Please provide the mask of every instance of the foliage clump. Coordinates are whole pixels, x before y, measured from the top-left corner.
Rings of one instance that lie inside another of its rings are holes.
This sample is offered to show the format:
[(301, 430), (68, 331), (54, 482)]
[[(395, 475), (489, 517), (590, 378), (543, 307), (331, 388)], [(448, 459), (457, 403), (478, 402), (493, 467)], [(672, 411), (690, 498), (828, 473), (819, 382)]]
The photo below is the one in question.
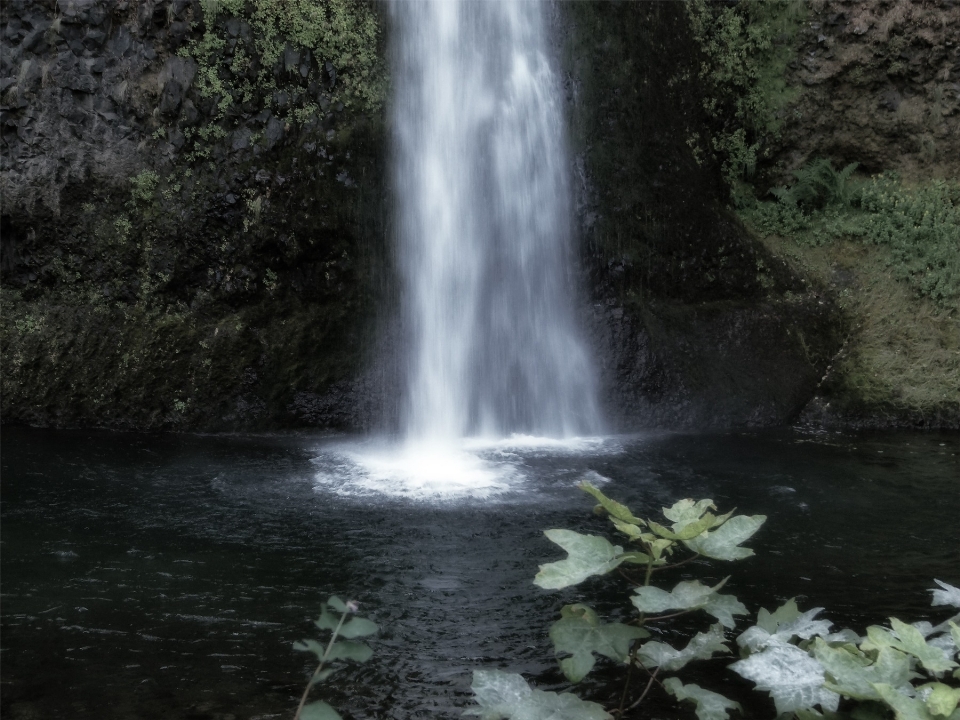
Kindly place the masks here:
[[(742, 545), (765, 523), (765, 516), (714, 515), (713, 501), (684, 499), (663, 510), (667, 523), (641, 519), (588, 483), (579, 486), (598, 500), (595, 512), (608, 516), (617, 532), (636, 548), (626, 550), (603, 537), (559, 529), (546, 530), (547, 537), (567, 551), (567, 559), (542, 565), (534, 583), (548, 590), (575, 586), (587, 578), (616, 572), (632, 586), (630, 601), (638, 613), (629, 623), (605, 623), (587, 604), (566, 605), (549, 632), (564, 674), (571, 683), (579, 683), (592, 670), (599, 655), (627, 668), (625, 686), (615, 708), (584, 700), (569, 692), (548, 692), (531, 688), (520, 675), (494, 670), (474, 671), (473, 689), (478, 706), (466, 711), (490, 720), (611, 720), (623, 717), (641, 703), (655, 686), (679, 702), (691, 703), (698, 720), (729, 720), (731, 713), (744, 713), (740, 703), (674, 675), (688, 664), (730, 652), (724, 635), (737, 624), (733, 616), (748, 615), (746, 607), (732, 595), (719, 593), (726, 580), (709, 587), (696, 580), (683, 580), (668, 591), (650, 583), (654, 573), (679, 567), (694, 559), (739, 560), (754, 554)], [(889, 627), (870, 626), (865, 637), (849, 629), (833, 631), (832, 622), (818, 617), (823, 607), (801, 612), (793, 598), (774, 611), (759, 609), (756, 623), (735, 638), (741, 657), (728, 667), (770, 695), (780, 720), (960, 720), (960, 663), (960, 613), (936, 625), (926, 622), (908, 624), (891, 617)], [(651, 638), (648, 626), (701, 610), (718, 620), (705, 632), (698, 633), (681, 649)], [(960, 589), (938, 580), (932, 604), (960, 609)], [(684, 549), (692, 554), (679, 561), (673, 554)], [(642, 690), (631, 683), (639, 676)]]
[(784, 78), (786, 69), (795, 55), (792, 43), (807, 12), (806, 4), (798, 0), (745, 0), (735, 3), (717, 3), (704, 0), (692, 0), (686, 4), (693, 34), (701, 49), (702, 59), (699, 74), (704, 87), (703, 107), (714, 123), (712, 134), (706, 141), (698, 136), (690, 139), (695, 152), (707, 151), (719, 158), (725, 176), (731, 187), (754, 173), (759, 160), (769, 157), (773, 141), (779, 137), (789, 106), (799, 95), (799, 90), (787, 84)]
[(193, 58), (198, 64), (195, 86), (200, 96), (215, 100), (218, 120), (244, 105), (269, 108), (276, 114), (302, 123), (336, 103), (361, 112), (375, 112), (385, 100), (386, 76), (380, 47), (382, 28), (375, 10), (363, 0), (218, 0), (202, 3), (204, 34), (186, 46), (182, 54)]
[(756, 230), (766, 235), (793, 236), (799, 243), (818, 245), (845, 237), (886, 248), (889, 253), (889, 264), (896, 278), (909, 284), (918, 295), (930, 298), (944, 308), (956, 308), (960, 302), (960, 182), (935, 180), (912, 187), (906, 187), (895, 173), (880, 174), (863, 181), (851, 176), (857, 165), (851, 164), (838, 171), (829, 160), (819, 159), (794, 172), (795, 183), (771, 190), (777, 201), (756, 202), (742, 209), (741, 214)]

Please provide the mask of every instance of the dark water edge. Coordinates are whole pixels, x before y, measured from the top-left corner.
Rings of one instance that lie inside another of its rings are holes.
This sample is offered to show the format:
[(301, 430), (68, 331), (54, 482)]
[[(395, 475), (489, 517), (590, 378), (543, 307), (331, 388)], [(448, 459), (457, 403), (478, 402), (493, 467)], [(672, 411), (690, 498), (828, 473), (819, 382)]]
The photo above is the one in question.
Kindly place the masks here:
[[(751, 543), (758, 555), (738, 564), (694, 564), (670, 582), (694, 576), (713, 581), (732, 573), (728, 588), (754, 612), (795, 596), (802, 607), (825, 606), (827, 618), (858, 630), (893, 615), (913, 621), (941, 617), (928, 606), (933, 577), (960, 585), (960, 436), (956, 433), (815, 434), (791, 431), (709, 434), (654, 433), (614, 439), (602, 453), (524, 451), (511, 459), (527, 478), (518, 491), (492, 499), (437, 503), (343, 496), (315, 485), (318, 454), (329, 439), (305, 435), (153, 435), (4, 428), (2, 439), (2, 638), (0, 642), (0, 710), (5, 718), (291, 718), (311, 662), (290, 648), (294, 640), (317, 635), (309, 622), (329, 593), (358, 598), (383, 631), (373, 642), (376, 657), (360, 669), (343, 673), (326, 698), (348, 718), (457, 717), (469, 703), (470, 672), (477, 668), (511, 668), (546, 688), (563, 687), (546, 632), (561, 605), (585, 598), (608, 616), (624, 615), (629, 607), (620, 587), (598, 579), (564, 593), (547, 593), (530, 584), (538, 564), (561, 557), (541, 531), (554, 526), (601, 532), (587, 498), (573, 487), (585, 470), (610, 478), (605, 491), (646, 515), (682, 497), (713, 497), (719, 507), (770, 518)], [(773, 709), (716, 661), (685, 677), (747, 702), (748, 717), (773, 716)], [(581, 695), (601, 700), (614, 694), (615, 673), (601, 672), (583, 685)], [(709, 624), (699, 616), (665, 632), (667, 642)], [(653, 702), (652, 716), (678, 717), (672, 706)]]

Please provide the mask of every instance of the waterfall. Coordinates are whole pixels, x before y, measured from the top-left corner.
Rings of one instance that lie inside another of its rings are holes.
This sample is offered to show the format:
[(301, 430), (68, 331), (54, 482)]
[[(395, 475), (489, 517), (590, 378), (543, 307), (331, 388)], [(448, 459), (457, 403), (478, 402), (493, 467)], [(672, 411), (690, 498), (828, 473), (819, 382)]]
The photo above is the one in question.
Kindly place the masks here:
[(577, 327), (571, 194), (560, 84), (552, 63), (544, 4), (528, 0), (393, 0), (394, 95), (392, 104), (393, 168), (398, 224), (398, 264), (403, 287), (401, 308), (406, 335), (402, 424), (408, 441), (444, 441), (471, 436), (502, 437), (513, 433), (559, 437), (598, 433), (600, 426), (591, 361)]

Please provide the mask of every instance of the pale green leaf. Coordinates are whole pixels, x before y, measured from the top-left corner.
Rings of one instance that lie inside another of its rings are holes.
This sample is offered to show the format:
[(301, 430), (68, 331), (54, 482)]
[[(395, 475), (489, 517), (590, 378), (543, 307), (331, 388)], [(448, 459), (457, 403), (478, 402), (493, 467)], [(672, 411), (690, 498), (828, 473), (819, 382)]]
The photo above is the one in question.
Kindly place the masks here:
[(792, 598), (779, 608), (772, 613), (762, 608), (758, 613), (757, 625), (772, 635), (776, 632), (780, 624), (786, 623), (799, 618), (801, 614), (795, 601), (796, 600)]
[(575, 683), (580, 681), (593, 667), (595, 661), (594, 653), (601, 655), (620, 663), (627, 663), (630, 647), (634, 640), (648, 637), (649, 633), (641, 628), (618, 623), (602, 624), (592, 610), (587, 608), (577, 616), (569, 611), (551, 627), (549, 634), (557, 653), (565, 653), (573, 656), (560, 661), (561, 667), (568, 680)]
[(698, 633), (683, 650), (678, 650), (667, 644), (657, 641), (648, 642), (641, 646), (637, 652), (637, 656), (646, 668), (658, 667), (667, 672), (677, 671), (693, 660), (709, 659), (715, 653), (730, 651), (724, 642), (724, 630), (720, 624), (713, 624), (707, 633)]
[(578, 487), (594, 497), (607, 512), (614, 518), (622, 522), (634, 525), (643, 525), (644, 521), (642, 519), (635, 517), (627, 507), (607, 497), (597, 488), (591, 484), (585, 481), (580, 483)]
[(684, 542), (687, 547), (695, 552), (710, 558), (722, 560), (736, 560), (745, 558), (754, 554), (752, 549), (740, 547), (740, 544), (750, 538), (766, 520), (766, 516), (759, 515), (753, 516), (741, 516), (733, 517), (716, 529)]
[(934, 589), (930, 591), (933, 595), (932, 605), (936, 606), (941, 605), (947, 605), (960, 608), (960, 589), (935, 578), (935, 582), (943, 589), (938, 590)]
[(347, 612), (347, 608), (345, 603), (336, 596), (331, 596), (326, 604), (338, 612), (343, 613)]
[[(621, 558), (625, 563), (645, 565), (649, 564), (653, 560), (650, 556), (644, 553), (635, 551), (629, 551), (622, 554)], [(660, 560), (661, 561), (654, 561), (654, 565), (662, 565), (664, 561)]]
[(649, 524), (650, 529), (662, 537), (672, 540), (688, 540), (696, 537), (706, 530), (714, 526), (715, 516), (710, 513), (707, 513), (698, 520), (687, 523), (675, 523), (673, 530), (666, 528), (659, 524), (652, 521)]
[(322, 659), (326, 648), (316, 641), (311, 639), (308, 639), (301, 642), (294, 642), (292, 647), (296, 650), (314, 653), (318, 659)]
[(814, 642), (814, 655), (823, 667), (828, 677), (826, 687), (844, 696), (859, 700), (881, 700), (872, 684), (881, 683), (897, 687), (908, 684), (910, 677), (910, 659), (906, 654), (888, 647), (881, 648), (875, 661), (871, 663), (868, 658), (856, 654), (844, 648), (833, 648), (821, 638), (816, 638)]
[(370, 620), (358, 617), (354, 617), (342, 626), (340, 632), (340, 636), (349, 639), (371, 635), (378, 631), (378, 626)]
[(960, 688), (954, 688), (938, 682), (924, 687), (930, 687), (930, 693), (926, 699), (926, 706), (928, 710), (932, 715), (948, 717), (951, 715), (960, 703)]
[(352, 641), (337, 641), (332, 647), (328, 659), (331, 661), (338, 659), (346, 659), (364, 663), (372, 656), (373, 652), (366, 644)]
[(533, 583), (544, 589), (558, 589), (578, 584), (590, 576), (606, 574), (622, 563), (623, 547), (613, 545), (603, 537), (582, 535), (573, 531), (562, 529), (546, 530), (545, 535), (568, 553), (568, 559), (542, 565)]
[(323, 701), (315, 701), (304, 706), (300, 713), (301, 720), (342, 720), (341, 716), (330, 705)]
[(960, 649), (960, 627), (955, 622), (949, 621), (950, 633), (955, 645)]
[(316, 675), (311, 676), (310, 683), (312, 685), (320, 683), (324, 681), (337, 671), (335, 668), (326, 668), (315, 674)]
[(675, 544), (671, 540), (659, 538), (654, 538), (653, 540), (648, 542), (648, 548), (651, 552), (655, 560), (659, 562), (661, 560), (663, 553), (671, 548)]
[(626, 535), (632, 540), (637, 541), (643, 534), (642, 529), (637, 525), (624, 522), (612, 517), (611, 521), (617, 530)]
[(895, 720), (937, 720), (929, 712), (923, 701), (900, 692), (892, 686), (878, 682), (873, 687), (882, 700), (894, 710)]
[(941, 672), (956, 667), (956, 663), (950, 660), (942, 649), (928, 645), (919, 630), (895, 618), (891, 618), (891, 624), (894, 632), (879, 626), (871, 626), (867, 628), (867, 638), (860, 647), (865, 651), (878, 650), (883, 647), (891, 647), (914, 656), (918, 659), (925, 668), (933, 672)]
[(668, 592), (653, 586), (648, 586), (637, 588), (631, 600), (639, 611), (647, 613), (658, 613), (674, 610), (702, 609), (717, 618), (724, 626), (731, 628), (735, 626), (734, 614), (747, 614), (746, 607), (732, 595), (720, 595), (716, 592), (726, 583), (728, 577), (713, 587), (704, 586), (698, 581), (681, 581), (672, 591)]
[(733, 701), (717, 693), (705, 689), (695, 684), (684, 685), (677, 677), (671, 677), (663, 681), (663, 687), (679, 701), (687, 700), (696, 703), (695, 712), (699, 720), (727, 720), (729, 711), (736, 709), (742, 712), (742, 708), (739, 703)]
[(697, 521), (709, 509), (717, 510), (711, 499), (704, 499), (697, 501), (688, 498), (677, 501), (674, 505), (669, 508), (662, 508), (663, 515), (668, 519), (676, 523), (684, 524)]
[(329, 612), (325, 606), (321, 612), (320, 617), (313, 622), (320, 630), (335, 630), (339, 624), (340, 618)]
[[(839, 701), (839, 695), (824, 687), (825, 678), (823, 666), (815, 659), (799, 648), (768, 635), (770, 641), (762, 650), (730, 665), (730, 669), (756, 684), (757, 688), (769, 692), (774, 701), (778, 714), (819, 706), (826, 711), (836, 711)], [(765, 631), (754, 626), (751, 630)]]
[(612, 720), (611, 716), (598, 704), (582, 700), (572, 694), (543, 691), (531, 688), (520, 675), (496, 670), (475, 670), (471, 687), (479, 707), (467, 709), (464, 714), (478, 715), (484, 720)]

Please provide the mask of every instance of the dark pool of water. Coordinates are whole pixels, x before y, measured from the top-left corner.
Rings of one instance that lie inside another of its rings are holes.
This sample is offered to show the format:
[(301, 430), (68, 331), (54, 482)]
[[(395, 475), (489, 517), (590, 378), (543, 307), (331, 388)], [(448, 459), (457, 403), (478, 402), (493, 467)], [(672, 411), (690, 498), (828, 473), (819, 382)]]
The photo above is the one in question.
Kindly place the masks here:
[[(472, 669), (511, 668), (548, 689), (563, 686), (546, 633), (560, 606), (585, 596), (607, 614), (626, 613), (626, 593), (600, 580), (563, 593), (541, 591), (530, 583), (538, 565), (563, 555), (541, 535), (544, 528), (602, 529), (575, 483), (589, 469), (611, 479), (606, 492), (651, 515), (681, 497), (712, 497), (721, 508), (769, 515), (769, 521), (751, 543), (758, 555), (739, 564), (692, 564), (687, 575), (714, 579), (732, 573), (728, 587), (754, 611), (796, 595), (802, 607), (825, 605), (829, 619), (860, 630), (893, 614), (913, 620), (940, 617), (928, 605), (933, 577), (960, 586), (960, 441), (956, 434), (814, 435), (785, 432), (750, 434), (658, 434), (620, 439), (600, 452), (524, 451), (510, 457), (526, 480), (516, 491), (493, 498), (438, 502), (342, 495), (315, 480), (322, 439), (300, 436), (155, 436), (4, 428), (2, 442), (2, 632), (0, 709), (5, 718), (290, 718), (312, 663), (290, 647), (293, 640), (316, 635), (309, 621), (330, 593), (357, 599), (383, 630), (372, 642), (377, 655), (359, 670), (344, 673), (326, 697), (348, 718), (454, 718), (469, 704)], [(720, 691), (746, 693), (745, 686), (716, 664), (700, 673)], [(601, 672), (584, 687), (583, 695), (613, 693), (615, 674)], [(758, 717), (768, 710), (761, 697), (748, 701), (747, 712)], [(677, 715), (654, 702), (653, 715)], [(697, 617), (688, 629), (709, 624)]]

